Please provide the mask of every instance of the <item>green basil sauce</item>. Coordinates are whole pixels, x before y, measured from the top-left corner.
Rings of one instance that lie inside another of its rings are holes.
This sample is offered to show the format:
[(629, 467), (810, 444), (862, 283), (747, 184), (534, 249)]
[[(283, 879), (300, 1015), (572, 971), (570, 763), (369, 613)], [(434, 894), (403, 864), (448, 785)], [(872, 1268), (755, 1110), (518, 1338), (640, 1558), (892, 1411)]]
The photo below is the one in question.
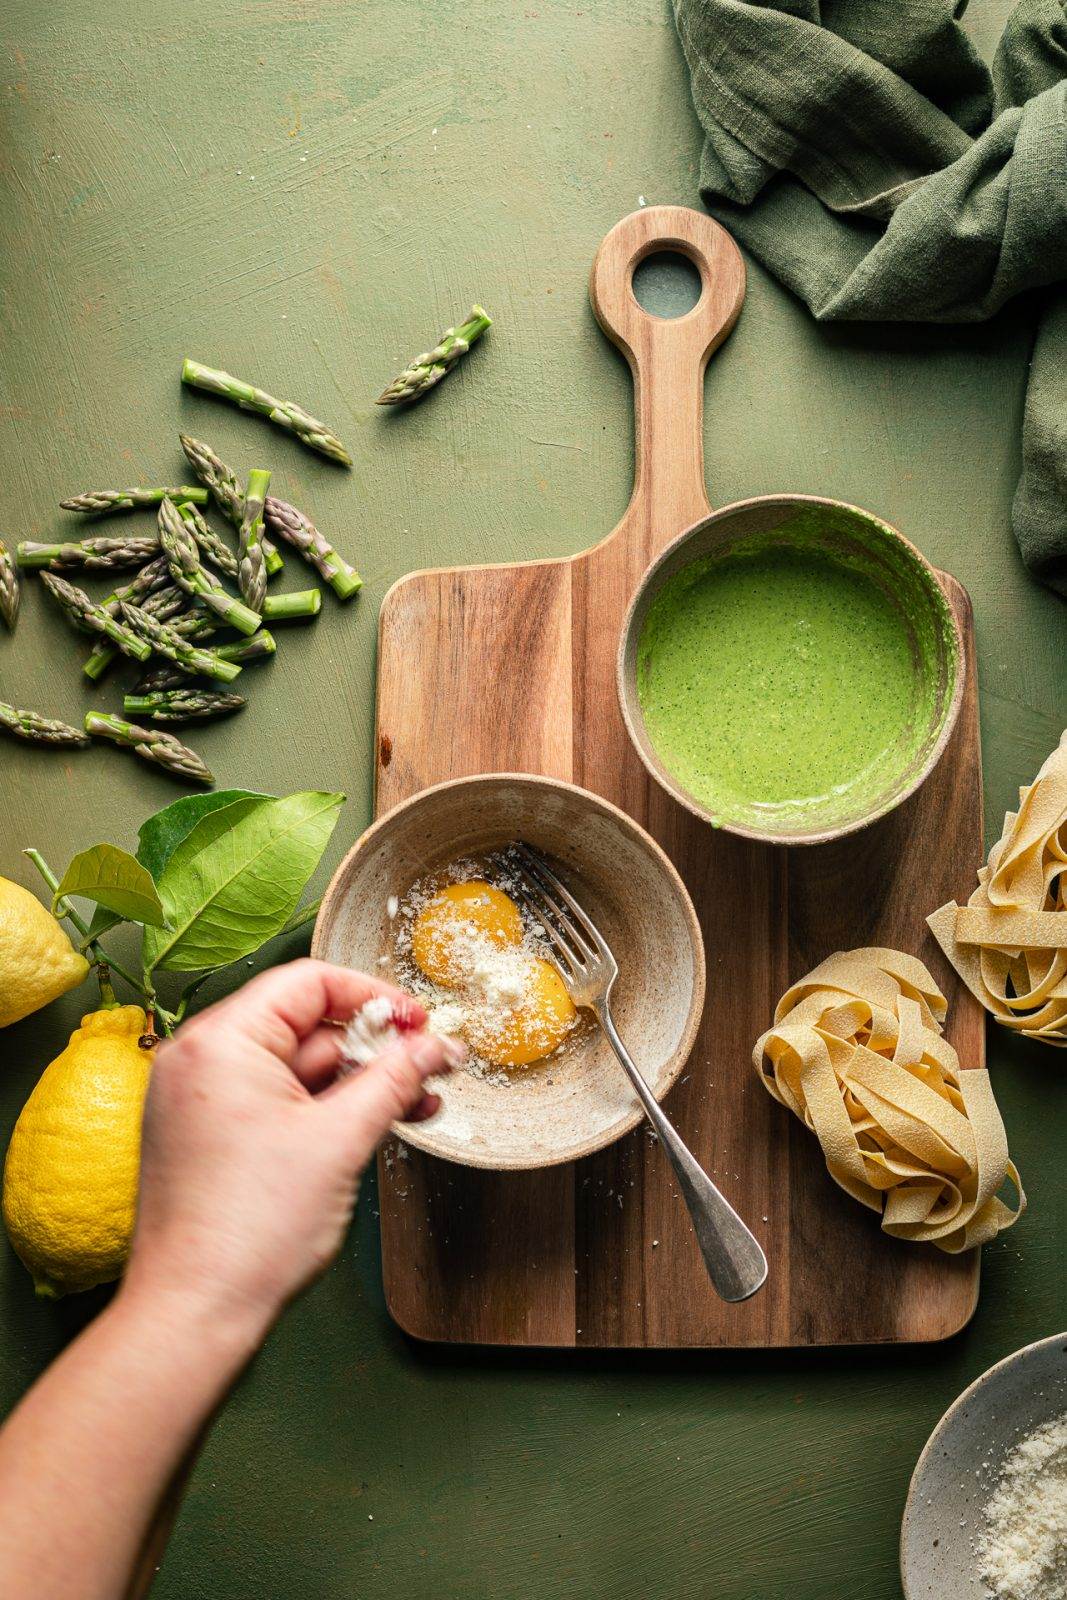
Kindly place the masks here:
[(927, 733), (930, 690), (905, 611), (867, 571), (811, 549), (765, 545), (698, 560), (669, 579), (653, 602), (641, 634), (638, 655), (638, 693), (650, 742), (673, 777), (720, 820), (750, 822), (850, 814), (892, 789)]

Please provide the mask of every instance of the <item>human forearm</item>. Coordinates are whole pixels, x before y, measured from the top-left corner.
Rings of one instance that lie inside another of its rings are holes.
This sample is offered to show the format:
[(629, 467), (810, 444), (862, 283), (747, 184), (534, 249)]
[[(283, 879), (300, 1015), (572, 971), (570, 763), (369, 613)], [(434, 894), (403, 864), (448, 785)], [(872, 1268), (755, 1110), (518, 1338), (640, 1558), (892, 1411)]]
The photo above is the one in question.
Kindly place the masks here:
[[(0, 1597), (4, 1600), (141, 1600), (172, 1522), (187, 1469), (219, 1403), (284, 1306), (334, 1259), (351, 1216), (360, 1174), (393, 1121), (433, 1116), (441, 1102), (425, 1085), (460, 1059), (460, 1047), (424, 1033), (426, 1014), (413, 998), (365, 975), (305, 959), (263, 975), (181, 1028), (156, 1054), (146, 1105), (137, 1223), (123, 1286), (112, 1304), (37, 1383), (0, 1432)], [(399, 1038), (362, 1072), (338, 1076), (345, 1057), (344, 1023), (370, 999), (388, 997)]]
[(122, 1600), (148, 1529), (174, 1473), (257, 1346), (265, 1328), (246, 1316), (222, 1318), (211, 1304), (177, 1292), (169, 1296), (123, 1288), (112, 1303), (67, 1350), (15, 1410), (0, 1436), (0, 1593), (8, 1600)]

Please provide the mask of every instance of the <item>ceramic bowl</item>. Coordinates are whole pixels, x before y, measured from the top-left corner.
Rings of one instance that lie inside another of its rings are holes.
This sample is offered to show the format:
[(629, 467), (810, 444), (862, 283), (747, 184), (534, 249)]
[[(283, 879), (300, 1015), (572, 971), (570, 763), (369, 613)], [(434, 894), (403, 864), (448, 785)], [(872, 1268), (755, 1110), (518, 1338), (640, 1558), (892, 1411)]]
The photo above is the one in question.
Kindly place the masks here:
[[(628, 816), (601, 798), (568, 783), (532, 776), (501, 774), (456, 780), (423, 791), (376, 821), (345, 857), (327, 889), (315, 928), (313, 954), (323, 959), (389, 976), (378, 959), (390, 949), (389, 898), (403, 895), (422, 874), (470, 853), (494, 849), (521, 838), (553, 859), (561, 876), (603, 933), (620, 966), (611, 1006), (618, 1029), (659, 1100), (679, 1076), (694, 1043), (703, 1007), (705, 976), (703, 945), (695, 911), (681, 879), (657, 843)], [(407, 1144), (464, 1165), (506, 1170), (533, 1169), (569, 1161), (599, 1150), (632, 1129), (643, 1116), (638, 1101), (598, 1027), (589, 1029), (581, 1043), (554, 1060), (509, 1074), (507, 1086), (480, 1079), (461, 1068), (446, 1081), (443, 1109), (429, 1122), (396, 1128)]]
[(989, 1591), (980, 1579), (974, 1545), (981, 1530), (985, 1508), (1007, 1454), (1027, 1433), (1067, 1411), (1067, 1332), (1031, 1344), (993, 1366), (965, 1390), (942, 1417), (919, 1458), (910, 1485), (901, 1531), (901, 1573), (906, 1600), (989, 1600)]
[[(931, 566), (913, 545), (892, 527), (857, 507), (811, 496), (780, 495), (740, 502), (713, 513), (677, 538), (648, 568), (633, 599), (624, 625), (618, 658), (617, 681), (621, 709), (632, 743), (651, 776), (692, 814), (736, 834), (765, 842), (784, 844), (820, 843), (863, 828), (901, 803), (931, 772), (949, 740), (960, 708), (965, 674), (962, 631)], [(755, 804), (718, 810), (693, 796), (661, 760), (648, 734), (639, 698), (640, 642), (650, 608), (668, 581), (693, 563), (726, 554), (755, 539), (765, 549), (803, 547), (805, 553), (861, 571), (890, 598), (909, 640), (923, 725), (919, 739), (879, 792), (853, 797), (832, 794), (823, 805), (805, 807), (802, 822), (792, 810), (779, 816)]]

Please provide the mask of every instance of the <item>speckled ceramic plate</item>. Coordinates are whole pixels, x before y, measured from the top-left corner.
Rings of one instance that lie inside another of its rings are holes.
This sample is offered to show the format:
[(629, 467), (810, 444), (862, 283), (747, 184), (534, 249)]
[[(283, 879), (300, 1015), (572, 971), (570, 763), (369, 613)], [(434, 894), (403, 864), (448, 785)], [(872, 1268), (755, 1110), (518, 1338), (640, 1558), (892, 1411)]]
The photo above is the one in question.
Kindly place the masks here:
[(1007, 1454), (1024, 1435), (1067, 1411), (1067, 1336), (1066, 1332), (1029, 1345), (989, 1369), (958, 1398), (941, 1419), (920, 1456), (911, 1481), (901, 1532), (901, 1573), (906, 1600), (988, 1600), (989, 1591), (978, 1575), (974, 1543), (982, 1527), (984, 1510)]

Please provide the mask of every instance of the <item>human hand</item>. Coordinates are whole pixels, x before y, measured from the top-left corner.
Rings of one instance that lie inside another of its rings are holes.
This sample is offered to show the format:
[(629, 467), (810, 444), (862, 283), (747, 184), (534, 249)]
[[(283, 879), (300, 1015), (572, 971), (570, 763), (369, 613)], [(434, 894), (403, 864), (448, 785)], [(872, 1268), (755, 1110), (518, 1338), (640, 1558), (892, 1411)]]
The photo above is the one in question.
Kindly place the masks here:
[(402, 1027), (421, 1028), (427, 1015), (414, 999), (380, 980), (318, 961), (299, 960), (256, 977), (237, 993), (194, 1017), (158, 1050), (146, 1104), (138, 1218), (123, 1292), (195, 1299), (217, 1317), (231, 1317), (258, 1342), (285, 1304), (331, 1262), (341, 1244), (357, 1197), (359, 1175), (393, 1120), (423, 1120), (438, 1110), (439, 1098), (423, 1089), (428, 1076), (447, 1072), (458, 1048), (426, 1033), (410, 1032), (362, 1071), (337, 1080), (343, 1034), (333, 1023), (347, 1020), (373, 995), (389, 996)]

